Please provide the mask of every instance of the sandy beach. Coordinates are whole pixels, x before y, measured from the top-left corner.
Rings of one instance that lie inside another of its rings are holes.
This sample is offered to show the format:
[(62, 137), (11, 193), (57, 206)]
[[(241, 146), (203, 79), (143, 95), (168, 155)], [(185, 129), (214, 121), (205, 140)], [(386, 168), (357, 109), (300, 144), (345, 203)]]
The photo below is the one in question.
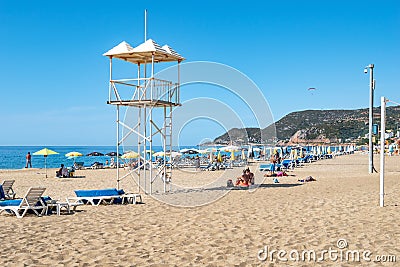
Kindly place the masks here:
[[(219, 200), (198, 207), (186, 208), (169, 205), (143, 194), (144, 204), (132, 205), (83, 206), (71, 215), (55, 215), (39, 217), (30, 215), (21, 219), (1, 213), (0, 217), (2, 246), (0, 261), (1, 266), (287, 266), (360, 266), (360, 262), (333, 260), (328, 257), (322, 262), (269, 259), (262, 261), (258, 258), (261, 249), (292, 251), (314, 250), (318, 253), (323, 250), (336, 249), (338, 240), (344, 238), (348, 245), (344, 250), (371, 251), (371, 262), (361, 260), (361, 266), (396, 266), (396, 263), (384, 263), (374, 262), (376, 255), (395, 255), (400, 262), (399, 201), (399, 156), (387, 157), (386, 176), (386, 207), (379, 208), (379, 174), (367, 174), (368, 155), (356, 154), (342, 156), (327, 160), (323, 160), (289, 171), (290, 176), (280, 178), (280, 184), (272, 184), (272, 178), (263, 179), (255, 164), (250, 166), (261, 186), (255, 190), (235, 190), (225, 193)], [(60, 200), (74, 196), (75, 189), (96, 189), (116, 186), (115, 170), (110, 169), (77, 171), (77, 175), (85, 178), (58, 179), (51, 176), (44, 178), (44, 170), (37, 169), (19, 170), (0, 170), (0, 180), (15, 179), (15, 191), (20, 198), (30, 186), (42, 186), (48, 188), (44, 194)], [(187, 172), (175, 171), (173, 178), (174, 183), (186, 186), (211, 183), (221, 176), (222, 172)], [(131, 178), (121, 181), (121, 187), (128, 192), (137, 192), (137, 187)], [(185, 198), (190, 193), (183, 191), (168, 195), (169, 198)], [(306, 183), (296, 181), (312, 175), (318, 181)], [(238, 168), (224, 175), (237, 177), (242, 170)], [(374, 163), (378, 165), (377, 155)]]

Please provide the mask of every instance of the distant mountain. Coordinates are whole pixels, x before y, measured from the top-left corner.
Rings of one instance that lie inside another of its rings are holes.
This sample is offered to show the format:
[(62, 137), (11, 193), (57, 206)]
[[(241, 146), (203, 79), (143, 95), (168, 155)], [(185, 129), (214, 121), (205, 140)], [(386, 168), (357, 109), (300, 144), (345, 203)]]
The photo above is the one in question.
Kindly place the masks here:
[[(271, 125), (263, 129), (255, 128), (234, 128), (214, 140), (215, 143), (226, 144), (232, 141), (237, 144), (250, 143), (271, 143), (275, 141), (292, 144), (301, 143), (313, 143), (362, 142), (366, 140), (362, 140), (368, 132), (368, 119), (369, 109), (357, 109), (355, 110), (310, 110), (293, 112), (285, 116), (275, 123), (276, 131), (276, 139), (273, 138), (274, 127)], [(400, 124), (400, 106), (388, 107), (386, 111), (386, 129), (395, 131)], [(374, 108), (374, 123), (380, 125), (380, 108)]]

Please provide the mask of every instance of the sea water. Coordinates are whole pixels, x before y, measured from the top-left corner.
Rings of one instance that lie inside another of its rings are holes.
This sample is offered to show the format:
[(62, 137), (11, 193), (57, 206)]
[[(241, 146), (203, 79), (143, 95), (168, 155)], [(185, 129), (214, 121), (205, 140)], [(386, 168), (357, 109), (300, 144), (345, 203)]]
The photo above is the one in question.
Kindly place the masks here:
[[(47, 168), (59, 168), (61, 164), (63, 164), (68, 167), (73, 165), (74, 161), (80, 162), (84, 162), (84, 166), (90, 166), (95, 162), (99, 162), (105, 164), (106, 160), (111, 161), (111, 156), (85, 156), (92, 152), (99, 152), (105, 155), (107, 153), (116, 151), (116, 146), (48, 146), (48, 148), (60, 154), (50, 155), (46, 157), (46, 164)], [(0, 146), (0, 169), (20, 169), (25, 167), (26, 163), (26, 155), (29, 151), (31, 154), (44, 148), (43, 146)], [(44, 168), (45, 162), (44, 156), (40, 155), (32, 155), (32, 168)], [(74, 151), (81, 153), (84, 156), (73, 159), (68, 159), (64, 154)], [(120, 152), (122, 155), (124, 151), (131, 150), (138, 151), (134, 149), (124, 148), (120, 147)], [(153, 151), (159, 151), (163, 149), (160, 147), (153, 147)]]

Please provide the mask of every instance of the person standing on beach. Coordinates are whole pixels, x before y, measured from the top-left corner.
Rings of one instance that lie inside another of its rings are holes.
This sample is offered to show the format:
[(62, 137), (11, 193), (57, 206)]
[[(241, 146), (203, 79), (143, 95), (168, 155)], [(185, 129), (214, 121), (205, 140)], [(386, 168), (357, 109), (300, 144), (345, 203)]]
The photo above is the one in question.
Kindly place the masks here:
[(30, 168), (32, 168), (31, 159), (31, 155), (29, 151), (26, 156), (26, 164), (25, 168), (29, 168), (28, 167), (29, 164)]
[(196, 156), (195, 161), (195, 168), (197, 172), (200, 168), (200, 160), (199, 156)]

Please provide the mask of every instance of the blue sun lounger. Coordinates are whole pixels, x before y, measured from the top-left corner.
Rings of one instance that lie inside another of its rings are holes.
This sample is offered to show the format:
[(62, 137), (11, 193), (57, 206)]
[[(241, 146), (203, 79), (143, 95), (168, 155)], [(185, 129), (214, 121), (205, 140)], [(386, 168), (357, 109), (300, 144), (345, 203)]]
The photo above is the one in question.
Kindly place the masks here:
[(284, 167), (287, 171), (290, 167), (291, 168), (293, 169), (296, 165), (296, 161), (294, 160), (288, 159), (286, 159), (282, 161), (281, 166), (282, 167)]
[(140, 199), (140, 203), (142, 200), (140, 194), (125, 194), (124, 190), (118, 190), (115, 188), (107, 188), (109, 189), (89, 190), (75, 190), (76, 197), (72, 197), (67, 199), (67, 201), (73, 204), (81, 203), (86, 204), (90, 204), (94, 206), (97, 206), (103, 203), (106, 204), (119, 204), (123, 203), (125, 197), (132, 197), (134, 196), (136, 204), (136, 198)]
[(273, 168), (273, 164), (260, 164), (259, 169), (259, 171), (271, 171), (271, 168)]

